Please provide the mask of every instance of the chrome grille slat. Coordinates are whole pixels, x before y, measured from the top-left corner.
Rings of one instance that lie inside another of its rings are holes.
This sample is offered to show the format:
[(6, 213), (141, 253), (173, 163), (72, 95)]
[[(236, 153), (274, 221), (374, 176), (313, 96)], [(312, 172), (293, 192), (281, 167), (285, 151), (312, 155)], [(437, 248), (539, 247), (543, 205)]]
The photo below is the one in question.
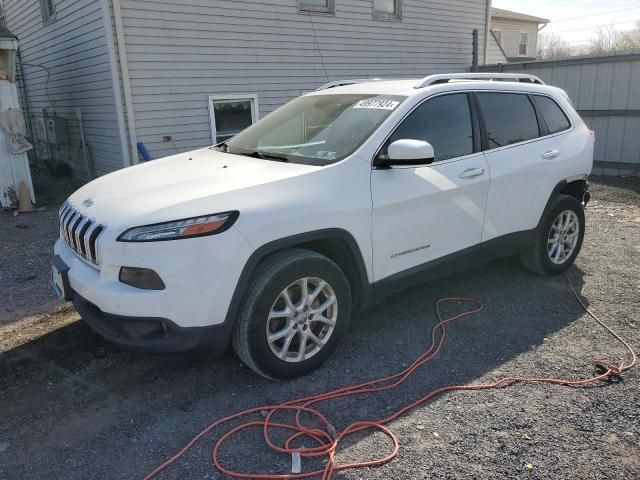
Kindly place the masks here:
[(68, 242), (68, 239), (66, 229), (66, 223), (70, 216), (73, 212), (73, 210), (69, 205), (69, 208), (65, 211), (61, 217), (60, 221), (61, 231), (63, 235), (63, 236)]
[(70, 208), (69, 204), (66, 202), (60, 207), (59, 212), (59, 218), (62, 218), (64, 213)]
[(81, 215), (80, 220), (76, 228), (74, 235), (74, 242), (77, 248), (81, 255), (85, 256), (83, 250), (83, 243), (80, 238), (81, 235), (86, 223), (89, 222), (89, 218), (85, 216)]
[(92, 254), (91, 250), (91, 246), (90, 239), (95, 229), (99, 226), (97, 222), (95, 222), (90, 225), (88, 229), (84, 234), (84, 246), (85, 256), (91, 260), (97, 263), (97, 259), (94, 254)]
[(98, 238), (104, 229), (104, 225), (100, 224), (95, 220), (81, 213), (72, 206), (69, 202), (65, 202), (59, 210), (60, 232), (62, 237), (68, 245), (76, 254), (94, 264), (99, 264), (97, 244)]
[(64, 204), (63, 204), (59, 211), (59, 218), (63, 218), (70, 208), (70, 206), (66, 203)]
[(97, 246), (97, 239), (104, 229), (104, 225), (96, 225), (98, 226), (94, 229), (89, 238), (89, 242), (90, 246), (89, 254), (93, 259), (94, 263), (99, 263), (98, 251)]
[(82, 221), (83, 220), (83, 216), (82, 215), (78, 213), (78, 214), (72, 222), (70, 226), (70, 237), (72, 245), (74, 249), (74, 250), (79, 251), (78, 247), (76, 243), (76, 236), (75, 234), (77, 229), (79, 225)]
[(71, 226), (79, 214), (77, 211), (72, 211), (71, 215), (68, 216), (65, 223), (65, 230), (66, 238), (67, 242), (71, 245)]
[(94, 222), (86, 216), (85, 220), (79, 228), (77, 234), (77, 244), (79, 245), (80, 253), (86, 258), (88, 258), (85, 237), (86, 239), (86, 234), (88, 230)]

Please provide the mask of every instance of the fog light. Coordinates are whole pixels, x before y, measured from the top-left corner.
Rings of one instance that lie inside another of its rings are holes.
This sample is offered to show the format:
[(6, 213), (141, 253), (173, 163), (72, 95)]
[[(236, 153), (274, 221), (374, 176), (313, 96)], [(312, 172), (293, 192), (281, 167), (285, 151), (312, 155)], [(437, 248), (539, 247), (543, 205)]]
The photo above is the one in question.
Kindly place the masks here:
[(133, 267), (121, 267), (119, 274), (119, 281), (121, 282), (137, 288), (149, 290), (165, 290), (165, 285), (164, 283), (156, 272), (150, 269)]

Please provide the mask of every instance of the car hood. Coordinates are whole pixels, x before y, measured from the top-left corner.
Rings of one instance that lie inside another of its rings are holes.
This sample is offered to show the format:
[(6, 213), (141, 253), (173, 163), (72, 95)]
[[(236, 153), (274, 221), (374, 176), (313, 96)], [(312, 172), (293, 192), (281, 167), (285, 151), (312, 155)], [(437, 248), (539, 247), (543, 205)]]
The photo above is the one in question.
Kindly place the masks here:
[(232, 210), (238, 208), (226, 201), (230, 193), (250, 195), (250, 188), (317, 171), (320, 167), (257, 159), (224, 153), (208, 148), (151, 161), (117, 171), (94, 180), (76, 191), (69, 199), (72, 206), (99, 222), (112, 226), (147, 224)]

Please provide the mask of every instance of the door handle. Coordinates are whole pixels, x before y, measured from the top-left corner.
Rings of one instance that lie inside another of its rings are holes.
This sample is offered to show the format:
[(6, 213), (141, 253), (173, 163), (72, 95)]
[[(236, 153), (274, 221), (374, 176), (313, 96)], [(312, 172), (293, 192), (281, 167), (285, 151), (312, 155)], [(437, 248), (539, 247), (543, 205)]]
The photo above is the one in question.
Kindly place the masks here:
[(469, 169), (462, 172), (459, 176), (459, 178), (464, 179), (468, 179), (476, 177), (481, 176), (485, 173), (485, 169), (483, 168), (472, 168), (474, 169)]
[(557, 157), (560, 153), (560, 151), (556, 150), (549, 150), (542, 154), (541, 157), (544, 159), (552, 159)]

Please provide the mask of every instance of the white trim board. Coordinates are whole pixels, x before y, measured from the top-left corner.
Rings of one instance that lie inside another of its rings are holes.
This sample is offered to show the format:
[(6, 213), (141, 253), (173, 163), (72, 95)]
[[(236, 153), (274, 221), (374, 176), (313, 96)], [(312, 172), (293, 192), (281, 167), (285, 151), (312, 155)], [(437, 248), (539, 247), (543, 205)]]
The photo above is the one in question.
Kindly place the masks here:
[(110, 12), (109, 0), (101, 0), (106, 44), (109, 58), (115, 106), (123, 160), (123, 166), (126, 167), (132, 165), (131, 153), (128, 145), (126, 125), (121, 95), (121, 85), (116, 54), (115, 51), (115, 45)]

